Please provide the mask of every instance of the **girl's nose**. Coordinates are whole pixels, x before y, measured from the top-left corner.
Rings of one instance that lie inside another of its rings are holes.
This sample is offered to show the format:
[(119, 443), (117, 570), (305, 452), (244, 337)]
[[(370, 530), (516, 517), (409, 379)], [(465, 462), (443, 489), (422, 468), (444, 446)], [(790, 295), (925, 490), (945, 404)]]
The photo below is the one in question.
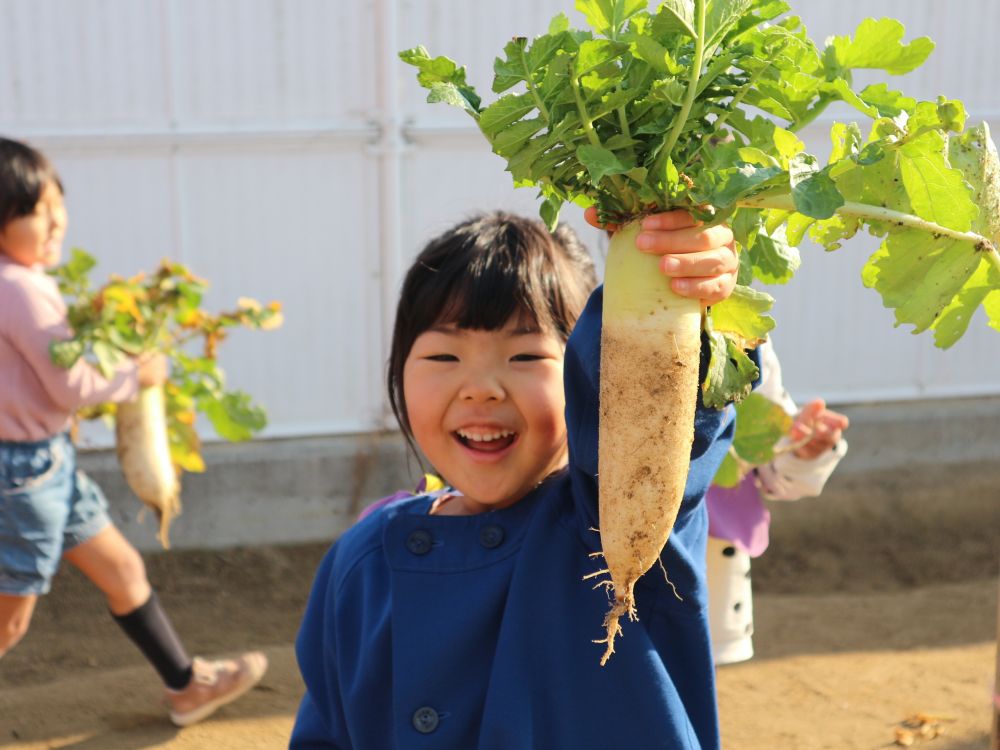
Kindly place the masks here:
[(491, 374), (477, 374), (469, 377), (462, 386), (459, 393), (459, 398), (464, 401), (482, 402), (495, 401), (502, 401), (505, 397), (505, 391), (498, 379)]

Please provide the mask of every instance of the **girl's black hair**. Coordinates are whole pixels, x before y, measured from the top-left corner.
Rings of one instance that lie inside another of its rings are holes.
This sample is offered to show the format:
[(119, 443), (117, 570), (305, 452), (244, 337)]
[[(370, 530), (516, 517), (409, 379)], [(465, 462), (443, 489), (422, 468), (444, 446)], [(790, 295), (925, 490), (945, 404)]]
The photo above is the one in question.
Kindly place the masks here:
[(62, 193), (63, 187), (55, 168), (42, 153), (24, 143), (14, 140), (0, 137), (0, 228), (4, 227), (11, 221), (33, 213), (47, 185), (55, 184)]
[(562, 224), (552, 233), (539, 221), (501, 212), (479, 215), (459, 224), (429, 242), (407, 272), (401, 290), (392, 339), (387, 382), (390, 405), (411, 447), (413, 441), (403, 389), (403, 368), (416, 338), (435, 325), (445, 323), (464, 329), (493, 331), (502, 329), (514, 314), (527, 316), (543, 330), (552, 332), (565, 342), (597, 282), (593, 261), (573, 230)]

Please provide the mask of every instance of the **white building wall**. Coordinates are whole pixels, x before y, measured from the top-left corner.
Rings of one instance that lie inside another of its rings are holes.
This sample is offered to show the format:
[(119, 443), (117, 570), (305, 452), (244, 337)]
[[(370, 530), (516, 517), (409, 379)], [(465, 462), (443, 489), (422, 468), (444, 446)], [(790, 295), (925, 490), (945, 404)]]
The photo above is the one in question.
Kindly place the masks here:
[[(286, 325), (279, 333), (237, 335), (223, 354), (231, 382), (251, 392), (269, 408), (272, 436), (367, 431), (386, 424), (382, 392), (387, 335), (400, 274), (425, 240), (472, 211), (503, 207), (534, 214), (534, 192), (512, 190), (503, 166), (461, 112), (426, 104), (410, 68), (397, 61), (396, 51), (419, 43), (468, 65), (476, 87), (488, 93), (493, 58), (512, 35), (541, 33), (553, 14), (571, 9), (570, 0), (510, 0), (505, 3), (428, 0), (1, 0), (0, 13), (0, 132), (35, 142), (52, 156), (66, 181), (71, 219), (69, 241), (98, 255), (103, 273), (149, 269), (164, 255), (180, 259), (214, 282), (209, 303), (222, 307), (241, 294), (285, 303)], [(1000, 393), (1000, 338), (977, 319), (963, 341), (946, 354), (934, 349), (931, 338), (892, 329), (892, 315), (858, 279), (870, 242), (855, 241), (833, 256), (805, 247), (803, 268), (793, 285), (776, 291), (777, 342), (791, 390), (801, 400), (818, 394), (836, 402)], [(930, 34), (939, 46), (924, 69), (898, 82), (898, 87), (922, 99), (944, 94), (965, 100), (974, 120), (987, 119), (1000, 134), (1000, 50), (992, 39), (1000, 25), (1000, 4), (993, 0), (962, 0), (962, 10), (929, 0), (800, 0), (794, 3), (815, 38), (850, 32), (868, 14), (903, 19), (911, 36)], [(825, 130), (839, 110), (804, 133), (812, 151), (825, 151)], [(565, 216), (601, 253), (605, 240), (570, 209)]]

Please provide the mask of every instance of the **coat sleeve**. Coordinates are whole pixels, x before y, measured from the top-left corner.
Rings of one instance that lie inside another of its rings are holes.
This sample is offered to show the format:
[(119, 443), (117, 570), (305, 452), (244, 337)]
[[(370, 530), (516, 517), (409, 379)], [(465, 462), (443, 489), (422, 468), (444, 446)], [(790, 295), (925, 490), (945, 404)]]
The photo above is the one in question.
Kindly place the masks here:
[(104, 378), (96, 368), (82, 358), (73, 367), (66, 369), (59, 367), (50, 358), (49, 347), (52, 342), (69, 339), (72, 335), (65, 318), (64, 311), (50, 300), (20, 285), (12, 285), (7, 292), (16, 296), (12, 307), (18, 311), (17, 320), (4, 327), (5, 335), (31, 369), (54, 404), (71, 414), (79, 408), (109, 402), (120, 402), (132, 399), (138, 391), (138, 367), (132, 359), (121, 363), (109, 379)]
[(336, 551), (336, 544), (327, 555), (320, 567), (308, 602), (296, 643), (296, 656), (306, 689), (296, 719), (288, 750), (349, 750), (351, 746), (347, 737), (346, 724), (339, 691), (335, 630), (332, 618), (334, 611), (334, 590), (332, 574)]

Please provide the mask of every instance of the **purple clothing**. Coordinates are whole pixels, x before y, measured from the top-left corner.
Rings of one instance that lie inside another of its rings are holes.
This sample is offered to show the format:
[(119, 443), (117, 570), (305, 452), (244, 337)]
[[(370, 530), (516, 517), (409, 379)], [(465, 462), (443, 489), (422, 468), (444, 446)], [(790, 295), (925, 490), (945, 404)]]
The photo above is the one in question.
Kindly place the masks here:
[(359, 521), (363, 519), (378, 509), (383, 507), (395, 501), (415, 496), (414, 493), (405, 491), (398, 491), (393, 494), (375, 501), (362, 510), (357, 519)]
[(729, 541), (752, 557), (759, 557), (766, 549), (769, 542), (770, 513), (764, 505), (756, 485), (754, 472), (749, 472), (740, 484), (731, 489), (712, 485), (706, 495), (709, 519), (709, 536)]
[[(421, 495), (427, 495), (430, 497), (435, 497), (444, 493), (447, 488), (443, 488), (437, 491), (428, 493), (428, 475), (424, 475), (413, 492), (403, 491), (398, 491), (389, 496), (385, 497), (373, 502), (362, 510), (358, 517), (357, 521), (360, 521), (375, 511), (396, 501)], [(441, 482), (435, 477), (431, 477), (439, 487)]]

